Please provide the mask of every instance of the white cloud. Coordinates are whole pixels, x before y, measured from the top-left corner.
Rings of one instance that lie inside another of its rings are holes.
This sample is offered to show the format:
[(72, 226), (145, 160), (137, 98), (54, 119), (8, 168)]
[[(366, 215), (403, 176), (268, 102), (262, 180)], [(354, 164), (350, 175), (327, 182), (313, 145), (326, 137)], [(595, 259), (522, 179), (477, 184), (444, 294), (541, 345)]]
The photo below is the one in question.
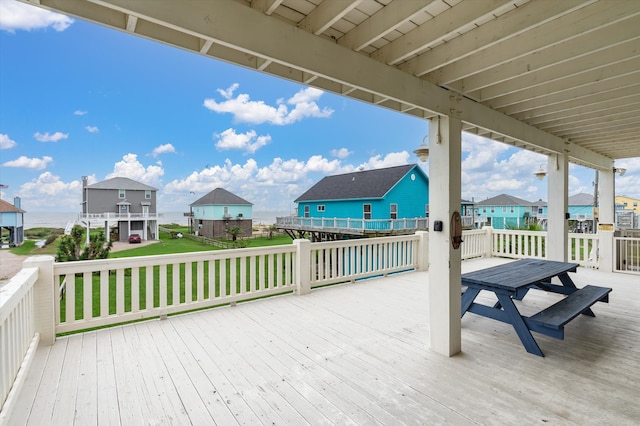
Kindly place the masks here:
[(267, 105), (264, 101), (251, 101), (249, 94), (240, 94), (233, 98), (234, 92), (239, 87), (237, 83), (227, 89), (218, 91), (226, 100), (220, 103), (213, 99), (205, 99), (204, 106), (217, 113), (232, 113), (236, 122), (256, 124), (268, 123), (276, 125), (284, 125), (291, 124), (308, 117), (325, 118), (332, 116), (333, 110), (329, 108), (320, 108), (316, 102), (324, 92), (314, 88), (306, 88), (299, 91), (285, 103), (292, 106), (290, 110), (282, 100), (278, 100), (276, 106)]
[[(66, 183), (61, 180), (59, 176), (54, 175), (49, 172), (44, 172), (37, 178), (25, 183), (21, 185), (18, 194), (22, 199), (22, 206), (29, 206), (29, 209), (35, 211), (41, 210), (46, 211), (65, 209), (65, 211), (78, 211), (80, 208), (80, 204), (82, 196), (82, 184), (80, 180), (76, 180)], [(90, 178), (90, 183), (95, 182), (95, 175)]]
[(56, 31), (63, 31), (75, 21), (67, 16), (41, 8), (11, 0), (0, 0), (0, 30), (4, 30), (14, 34), (16, 30), (24, 30), (28, 31), (36, 29), (51, 27)]
[(379, 154), (372, 157), (365, 163), (360, 165), (366, 169), (376, 169), (396, 166), (409, 164), (409, 160), (410, 156), (406, 150), (401, 152), (389, 153), (383, 157)]
[(87, 111), (77, 110), (72, 114), (76, 115), (83, 116), (87, 114)]
[(88, 132), (93, 133), (97, 133), (99, 132), (99, 128), (96, 126), (85, 126), (85, 128)]
[(9, 149), (15, 147), (17, 144), (14, 140), (10, 139), (10, 137), (6, 134), (0, 134), (0, 149)]
[(154, 148), (151, 155), (154, 157), (156, 157), (161, 154), (171, 153), (175, 153), (176, 152), (175, 147), (170, 143), (166, 143), (168, 144), (163, 144), (158, 146)]
[(338, 149), (335, 149), (331, 150), (330, 154), (334, 157), (341, 159), (345, 159), (346, 158), (353, 153), (353, 152), (349, 150), (346, 148), (342, 148)]
[(30, 158), (25, 156), (21, 156), (17, 159), (3, 163), (3, 166), (9, 167), (24, 168), (40, 170), (45, 169), (49, 163), (53, 162), (53, 158), (48, 156), (44, 156), (41, 158)]
[(259, 149), (267, 144), (271, 141), (271, 137), (269, 135), (259, 136), (257, 134), (253, 129), (245, 133), (236, 133), (234, 129), (230, 128), (219, 134), (213, 134), (218, 140), (215, 145), (218, 150), (241, 150), (253, 154)]
[(67, 139), (69, 135), (61, 132), (56, 132), (52, 134), (47, 133), (49, 132), (43, 133), (37, 132), (33, 135), (35, 139), (41, 142), (57, 142), (64, 139)]
[(140, 162), (138, 160), (136, 154), (129, 153), (123, 156), (123, 160), (114, 164), (114, 171), (106, 176), (106, 179), (117, 177), (125, 177), (144, 183), (154, 186), (158, 186), (164, 173), (164, 169), (160, 166), (156, 165), (150, 165), (146, 167)]

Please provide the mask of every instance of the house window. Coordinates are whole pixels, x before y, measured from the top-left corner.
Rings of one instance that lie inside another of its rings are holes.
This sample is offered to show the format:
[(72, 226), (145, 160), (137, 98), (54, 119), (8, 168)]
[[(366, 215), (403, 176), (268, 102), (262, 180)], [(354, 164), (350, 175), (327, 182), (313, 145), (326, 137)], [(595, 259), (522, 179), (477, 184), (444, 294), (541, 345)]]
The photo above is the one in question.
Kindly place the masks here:
[(119, 209), (120, 211), (120, 213), (124, 214), (128, 213), (128, 207), (130, 207), (126, 204), (122, 204)]
[(390, 219), (394, 220), (397, 219), (397, 213), (398, 205), (394, 203), (392, 204), (390, 204)]
[(513, 213), (514, 213), (514, 208), (512, 205), (510, 208), (510, 212)]
[(494, 213), (495, 211), (494, 207), (492, 206), (490, 210), (491, 213)]
[(364, 204), (363, 207), (363, 215), (365, 220), (367, 220), (371, 219), (371, 204)]
[(149, 190), (145, 190), (145, 199), (151, 199), (151, 191)]
[(637, 201), (636, 203), (635, 201), (633, 204), (633, 207), (637, 207), (638, 205)]
[(543, 209), (541, 208), (538, 209), (538, 214), (542, 214), (543, 213)]
[(310, 217), (310, 206), (306, 205), (304, 207), (304, 217), (306, 218)]
[(502, 212), (505, 213), (506, 213), (507, 209), (507, 207), (505, 206), (502, 207)]
[(426, 204), (425, 207), (425, 217), (427, 217), (428, 219), (429, 215), (429, 204)]
[(317, 211), (320, 212), (324, 212), (325, 210), (325, 205), (318, 205), (317, 207)]
[(487, 208), (485, 207), (483, 207), (483, 213), (486, 213), (487, 212)]
[(118, 195), (119, 199), (125, 199), (126, 193), (125, 189), (119, 189)]
[(228, 218), (229, 217), (228, 206), (225, 206), (224, 209), (223, 217), (226, 218)]

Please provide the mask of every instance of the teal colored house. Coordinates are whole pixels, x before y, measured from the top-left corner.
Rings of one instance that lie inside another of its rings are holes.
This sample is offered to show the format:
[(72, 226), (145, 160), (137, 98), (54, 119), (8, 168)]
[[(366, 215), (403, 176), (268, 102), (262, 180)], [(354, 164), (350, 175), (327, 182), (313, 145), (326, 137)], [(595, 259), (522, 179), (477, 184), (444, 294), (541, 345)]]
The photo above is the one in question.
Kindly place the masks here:
[(237, 226), (241, 229), (240, 235), (248, 236), (252, 234), (252, 212), (253, 204), (234, 194), (222, 188), (216, 188), (199, 199), (190, 205), (191, 210), (190, 214), (193, 228), (195, 228), (196, 235), (212, 238), (216, 238), (225, 237), (228, 229)]
[(485, 225), (494, 227), (496, 229), (515, 229), (532, 223), (536, 223), (545, 226), (547, 215), (546, 211), (547, 203), (541, 200), (534, 202), (530, 202), (520, 198), (505, 194), (499, 195), (476, 203), (476, 221), (478, 228)]
[(429, 179), (419, 166), (411, 164), (407, 165), (371, 170), (366, 170), (325, 177), (295, 200), (298, 205), (298, 218), (346, 218), (370, 220), (392, 220), (404, 218), (428, 218)]

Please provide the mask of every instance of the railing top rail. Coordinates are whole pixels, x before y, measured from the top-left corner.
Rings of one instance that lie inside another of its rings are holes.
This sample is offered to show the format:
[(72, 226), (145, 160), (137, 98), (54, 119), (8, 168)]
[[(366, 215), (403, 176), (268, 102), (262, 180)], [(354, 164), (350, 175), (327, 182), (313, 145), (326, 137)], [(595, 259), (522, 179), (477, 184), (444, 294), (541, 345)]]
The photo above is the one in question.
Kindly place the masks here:
[(148, 265), (152, 266), (201, 261), (210, 260), (222, 260), (232, 258), (249, 257), (262, 254), (275, 254), (296, 252), (294, 245), (280, 245), (278, 246), (216, 250), (198, 252), (182, 253), (112, 259), (104, 259), (89, 261), (77, 261), (58, 263), (54, 263), (54, 269), (56, 274), (90, 272), (111, 269), (118, 269), (143, 266)]
[(0, 323), (2, 323), (10, 314), (16, 305), (33, 286), (36, 282), (38, 277), (38, 268), (23, 268), (0, 289)]
[(352, 240), (333, 241), (317, 242), (312, 243), (312, 247), (321, 247), (326, 246), (337, 247), (341, 247), (353, 245), (358, 245), (376, 243), (381, 243), (397, 241), (408, 241), (417, 240), (420, 238), (415, 234), (411, 234), (407, 235), (390, 236), (382, 237), (376, 237), (375, 239), (367, 238)]

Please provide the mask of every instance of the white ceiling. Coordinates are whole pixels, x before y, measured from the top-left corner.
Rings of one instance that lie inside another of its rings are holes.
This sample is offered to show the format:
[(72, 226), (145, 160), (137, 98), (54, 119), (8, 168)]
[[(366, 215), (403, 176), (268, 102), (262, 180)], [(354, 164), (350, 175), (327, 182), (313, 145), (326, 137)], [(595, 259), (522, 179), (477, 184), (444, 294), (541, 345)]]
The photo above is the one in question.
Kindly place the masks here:
[(615, 159), (640, 157), (640, 1), (632, 0), (258, 0), (248, 1), (220, 0), (21, 0), (181, 48), (425, 119), (441, 114), (461, 118), (466, 131), (542, 153), (567, 153), (572, 162), (610, 170)]

